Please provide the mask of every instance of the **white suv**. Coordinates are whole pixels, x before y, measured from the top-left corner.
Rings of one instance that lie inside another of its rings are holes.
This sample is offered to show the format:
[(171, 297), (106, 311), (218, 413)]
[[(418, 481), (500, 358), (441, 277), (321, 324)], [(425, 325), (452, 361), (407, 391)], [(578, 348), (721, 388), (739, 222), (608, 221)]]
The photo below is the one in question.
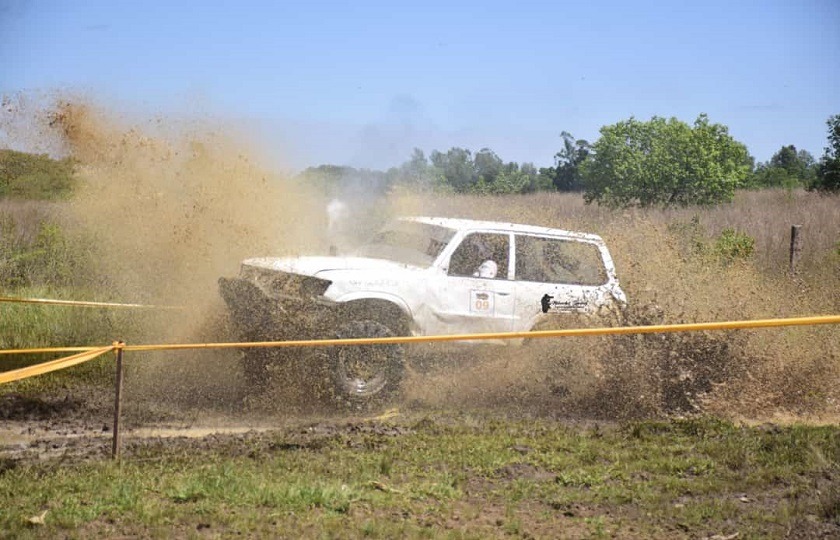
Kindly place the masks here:
[[(276, 258), (256, 258), (243, 261), (239, 278), (220, 280), (220, 288), (243, 340), (274, 340), (319, 337), (369, 337), (517, 331), (531, 331), (545, 319), (563, 313), (591, 313), (609, 306), (623, 306), (627, 300), (619, 285), (613, 261), (603, 240), (597, 235), (509, 223), (430, 217), (407, 217), (393, 222), (352, 256)], [(358, 403), (383, 397), (398, 389), (403, 370), (403, 348), (397, 345), (330, 348), (327, 353), (332, 395), (341, 400)], [(265, 367), (271, 361), (262, 353), (245, 354), (246, 373), (254, 381), (265, 381)]]

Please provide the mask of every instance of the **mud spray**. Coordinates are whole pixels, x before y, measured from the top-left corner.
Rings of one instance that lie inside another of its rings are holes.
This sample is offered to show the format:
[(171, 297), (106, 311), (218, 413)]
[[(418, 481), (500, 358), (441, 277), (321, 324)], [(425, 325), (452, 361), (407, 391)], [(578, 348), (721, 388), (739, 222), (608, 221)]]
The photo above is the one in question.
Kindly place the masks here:
[[(76, 160), (80, 185), (71, 201), (62, 208), (64, 222), (83, 233), (92, 252), (90, 272), (96, 276), (94, 294), (100, 299), (180, 307), (181, 309), (136, 314), (126, 332), (133, 339), (148, 342), (186, 342), (227, 340), (225, 320), (217, 286), (218, 277), (235, 275), (243, 258), (260, 255), (284, 255), (318, 251), (326, 241), (323, 196), (265, 166), (263, 161), (225, 126), (200, 119), (178, 124), (162, 118), (130, 124), (115, 113), (81, 98), (59, 99), (29, 115), (29, 121), (10, 126), (27, 147), (67, 154)], [(133, 359), (129, 391), (156, 399), (180, 395), (185, 403), (214, 401), (219, 392), (222, 400), (237, 388), (237, 352), (147, 355)], [(17, 108), (33, 104), (18, 99)]]

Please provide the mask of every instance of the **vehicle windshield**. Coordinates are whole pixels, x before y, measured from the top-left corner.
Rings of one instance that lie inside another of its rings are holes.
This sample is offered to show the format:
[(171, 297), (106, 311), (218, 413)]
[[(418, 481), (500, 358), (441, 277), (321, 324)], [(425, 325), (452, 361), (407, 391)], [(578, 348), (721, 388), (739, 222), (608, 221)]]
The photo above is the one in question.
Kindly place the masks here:
[(443, 250), (454, 235), (455, 231), (445, 227), (409, 221), (397, 221), (378, 233), (365, 245), (357, 251), (358, 256), (389, 260), (420, 267), (429, 267)]

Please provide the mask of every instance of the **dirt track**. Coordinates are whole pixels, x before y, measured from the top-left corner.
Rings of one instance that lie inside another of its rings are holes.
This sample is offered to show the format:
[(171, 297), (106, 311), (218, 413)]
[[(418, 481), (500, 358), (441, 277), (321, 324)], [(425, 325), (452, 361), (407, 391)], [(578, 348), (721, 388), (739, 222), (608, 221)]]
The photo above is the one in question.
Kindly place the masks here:
[[(12, 466), (16, 462), (48, 461), (56, 459), (60, 462), (104, 459), (110, 456), (113, 433), (113, 404), (106, 392), (87, 389), (84, 397), (72, 397), (69, 393), (63, 396), (34, 397), (11, 394), (0, 396), (0, 464), (0, 469)], [(219, 445), (221, 441), (236, 441), (259, 438), (259, 434), (271, 431), (289, 431), (309, 439), (335, 431), (348, 422), (348, 418), (300, 417), (290, 418), (243, 411), (238, 415), (225, 415), (218, 412), (161, 414), (152, 410), (148, 403), (138, 406), (134, 403), (123, 419), (122, 454), (130, 457), (139, 449), (165, 441), (168, 447), (209, 448)]]

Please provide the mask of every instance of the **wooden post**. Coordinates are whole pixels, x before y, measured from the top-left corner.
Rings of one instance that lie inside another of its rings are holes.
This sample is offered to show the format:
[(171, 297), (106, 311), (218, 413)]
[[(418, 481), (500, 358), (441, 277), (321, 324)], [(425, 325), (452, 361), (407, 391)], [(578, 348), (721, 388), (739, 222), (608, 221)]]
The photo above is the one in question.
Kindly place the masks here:
[(112, 459), (118, 460), (120, 452), (120, 439), (121, 435), (120, 428), (121, 406), (121, 398), (123, 382), (123, 350), (122, 345), (125, 343), (121, 342), (115, 343), (117, 347), (116, 351), (115, 397), (113, 429), (112, 452)]
[(789, 273), (792, 277), (796, 275), (802, 248), (802, 239), (800, 233), (801, 225), (792, 225), (791, 230), (790, 250), (789, 269)]

